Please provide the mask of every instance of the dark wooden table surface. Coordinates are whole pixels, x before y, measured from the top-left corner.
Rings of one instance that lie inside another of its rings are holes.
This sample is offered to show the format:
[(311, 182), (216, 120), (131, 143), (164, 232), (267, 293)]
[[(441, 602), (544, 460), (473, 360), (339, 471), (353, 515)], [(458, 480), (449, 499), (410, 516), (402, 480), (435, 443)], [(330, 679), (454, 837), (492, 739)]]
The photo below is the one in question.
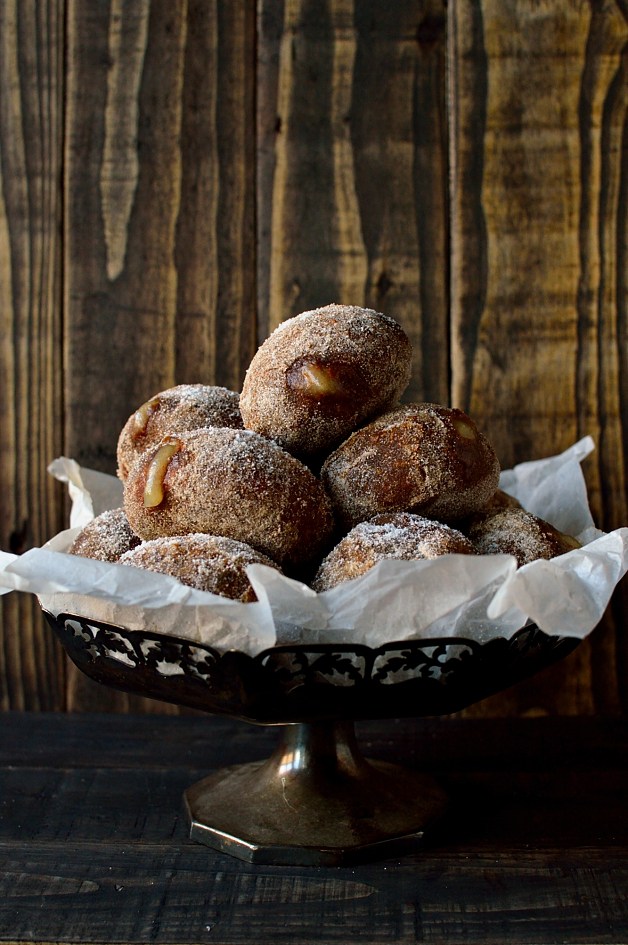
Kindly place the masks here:
[(214, 717), (22, 714), (0, 715), (0, 941), (42, 943), (329, 943), (553, 943), (628, 943), (628, 724), (618, 719), (585, 718), (498, 720), (413, 720), (359, 724), (359, 742), (366, 754), (435, 773), (452, 798), (449, 814), (419, 852), (352, 868), (256, 867), (188, 841), (180, 797), (187, 786), (219, 766), (268, 757), (279, 732)]

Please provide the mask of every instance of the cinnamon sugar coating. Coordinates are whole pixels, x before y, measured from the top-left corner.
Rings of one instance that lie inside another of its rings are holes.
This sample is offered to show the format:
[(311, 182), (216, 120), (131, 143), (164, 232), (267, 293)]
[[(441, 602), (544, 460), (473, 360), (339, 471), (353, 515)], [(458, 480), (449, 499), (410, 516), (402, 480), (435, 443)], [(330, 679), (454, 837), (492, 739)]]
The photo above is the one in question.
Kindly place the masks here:
[(198, 384), (183, 384), (165, 390), (157, 394), (136, 410), (128, 419), (119, 436), (117, 448), (118, 476), (124, 481), (137, 456), (160, 441), (165, 435), (185, 432), (209, 426), (223, 426), (242, 429), (243, 424), (239, 409), (239, 394), (223, 387)]
[(142, 453), (129, 473), (124, 490), (125, 509), (133, 528), (144, 539), (200, 532), (227, 537), (248, 543), (284, 567), (295, 567), (311, 561), (324, 552), (334, 527), (331, 505), (320, 482), (309, 469), (275, 443), (251, 431), (209, 427), (165, 439), (164, 444), (177, 446), (162, 464), (159, 457), (163, 444)]
[(470, 529), (478, 526), (480, 522), (508, 509), (515, 508), (522, 508), (520, 502), (513, 496), (498, 488), (491, 498), (480, 508), (467, 517), (457, 522), (457, 527), (465, 534), (469, 534)]
[(429, 403), (403, 405), (384, 414), (354, 433), (326, 459), (321, 471), (321, 478), (332, 500), (338, 520), (349, 527), (387, 511), (410, 511), (444, 522), (454, 522), (482, 507), (494, 494), (498, 486), (500, 467), (493, 448), (471, 419), (462, 410)]
[(483, 507), (479, 510), (477, 514), (491, 515), (505, 510), (511, 508), (521, 508), (520, 502), (513, 496), (499, 488)]
[(119, 563), (173, 576), (184, 584), (225, 597), (247, 603), (257, 599), (246, 573), (246, 566), (250, 564), (263, 564), (277, 569), (276, 564), (268, 557), (259, 553), (245, 543), (222, 537), (203, 534), (190, 534), (181, 536), (163, 537), (144, 542), (121, 557)]
[(109, 562), (116, 562), (124, 553), (137, 546), (141, 540), (133, 531), (129, 523), (124, 508), (118, 508), (113, 510), (106, 511), (97, 516), (83, 527), (76, 537), (68, 550), (71, 554)]
[(365, 308), (334, 304), (298, 315), (283, 322), (260, 347), (250, 363), (239, 400), (245, 427), (273, 439), (294, 455), (304, 458), (316, 457), (336, 446), (361, 423), (397, 402), (409, 382), (411, 366), (411, 344), (401, 326), (390, 317)]
[(503, 509), (490, 516), (481, 514), (464, 525), (466, 533), (473, 543), (478, 554), (511, 554), (516, 558), (519, 567), (538, 559), (550, 559), (579, 547), (580, 543), (576, 539), (561, 532), (549, 523), (522, 508), (511, 507)]
[(449, 553), (476, 554), (474, 546), (461, 532), (444, 524), (410, 513), (381, 514), (358, 524), (336, 545), (323, 561), (312, 583), (312, 587), (317, 591), (324, 591), (364, 574), (382, 559), (412, 560), (438, 557)]

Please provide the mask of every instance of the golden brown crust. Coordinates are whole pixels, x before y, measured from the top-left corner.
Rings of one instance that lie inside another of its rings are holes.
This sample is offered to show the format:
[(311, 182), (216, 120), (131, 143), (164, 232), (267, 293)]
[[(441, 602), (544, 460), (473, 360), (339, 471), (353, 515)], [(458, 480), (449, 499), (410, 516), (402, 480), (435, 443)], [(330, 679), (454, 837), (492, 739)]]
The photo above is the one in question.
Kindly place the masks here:
[(526, 564), (538, 559), (549, 559), (580, 547), (578, 540), (564, 534), (542, 519), (521, 508), (512, 507), (503, 509), (490, 516), (481, 515), (466, 525), (465, 531), (473, 543), (478, 554), (511, 554), (516, 558), (519, 566)]
[(496, 454), (487, 439), (463, 411), (435, 404), (424, 403), (401, 406), (382, 415), (350, 436), (323, 464), (321, 478), (332, 500), (338, 519), (348, 527), (387, 511), (409, 511), (446, 522), (457, 521), (481, 507), (492, 497), (498, 486), (500, 469)]
[(134, 412), (128, 419), (119, 436), (117, 448), (118, 475), (124, 482), (131, 467), (139, 454), (158, 443), (165, 435), (185, 432), (209, 426), (224, 426), (232, 428), (242, 428), (243, 424), (239, 409), (239, 394), (223, 387), (196, 384), (192, 385), (178, 385), (158, 393)]
[(125, 485), (124, 501), (129, 520), (139, 535), (146, 540), (166, 535), (178, 535), (197, 532), (219, 535), (248, 543), (285, 567), (301, 565), (322, 554), (330, 539), (334, 526), (330, 503), (320, 482), (304, 465), (273, 442), (251, 431), (211, 427), (172, 438), (180, 445), (162, 469), (163, 500), (150, 508), (144, 504), (147, 477), (160, 446), (144, 452), (132, 467)]
[(137, 546), (141, 540), (133, 531), (129, 523), (124, 508), (118, 508), (113, 510), (105, 511), (86, 524), (76, 537), (68, 550), (71, 554), (109, 562), (116, 562), (122, 554)]
[(245, 543), (222, 537), (203, 534), (192, 534), (182, 536), (164, 537), (144, 542), (121, 557), (119, 563), (173, 576), (186, 585), (246, 603), (257, 599), (246, 573), (246, 566), (250, 564), (261, 564), (278, 569), (277, 565), (268, 557), (259, 553)]
[(297, 456), (311, 458), (329, 451), (361, 423), (395, 403), (409, 383), (411, 363), (411, 345), (401, 326), (388, 316), (356, 306), (331, 305), (300, 314), (283, 322), (260, 347), (252, 360), (246, 375), (240, 399), (240, 407), (245, 426), (275, 440), (287, 450)]
[(475, 554), (474, 546), (461, 532), (441, 523), (410, 513), (395, 513), (375, 516), (371, 520), (359, 523), (335, 546), (322, 563), (312, 583), (312, 587), (317, 591), (324, 591), (357, 577), (371, 569), (377, 562), (384, 559), (413, 560), (438, 557), (448, 553)]

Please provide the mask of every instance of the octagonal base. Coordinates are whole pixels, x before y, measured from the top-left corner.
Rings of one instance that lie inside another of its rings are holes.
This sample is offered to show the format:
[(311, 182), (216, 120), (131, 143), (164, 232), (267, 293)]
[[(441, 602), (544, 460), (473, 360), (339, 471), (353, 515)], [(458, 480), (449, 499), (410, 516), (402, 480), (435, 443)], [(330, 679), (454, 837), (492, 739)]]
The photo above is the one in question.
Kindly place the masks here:
[(382, 761), (368, 761), (358, 752), (352, 726), (341, 722), (286, 726), (284, 740), (269, 761), (226, 768), (190, 787), (185, 793), (191, 838), (248, 862), (277, 865), (337, 865), (405, 853), (423, 838), (426, 829), (443, 813), (446, 797), (431, 778)]

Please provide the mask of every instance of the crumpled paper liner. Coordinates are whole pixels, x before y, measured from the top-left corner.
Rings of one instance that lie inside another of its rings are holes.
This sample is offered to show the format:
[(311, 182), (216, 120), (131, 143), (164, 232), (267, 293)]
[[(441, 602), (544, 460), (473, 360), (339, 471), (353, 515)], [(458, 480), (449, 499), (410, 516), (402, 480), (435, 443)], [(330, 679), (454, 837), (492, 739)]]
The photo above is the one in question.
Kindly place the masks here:
[(52, 475), (67, 483), (72, 502), (70, 527), (45, 545), (18, 556), (0, 552), (0, 593), (16, 590), (37, 594), (43, 607), (55, 614), (66, 612), (136, 630), (167, 633), (210, 645), (221, 651), (235, 648), (253, 655), (278, 643), (362, 643), (371, 646), (417, 638), (461, 637), (484, 642), (496, 637), (508, 638), (532, 619), (546, 634), (583, 638), (597, 625), (619, 580), (628, 571), (628, 527), (604, 534), (593, 526), (580, 463), (595, 447), (588, 436), (563, 453), (545, 460), (525, 463), (502, 473), (500, 485), (530, 511), (579, 539), (586, 546), (549, 561), (539, 560), (518, 569), (514, 558), (508, 555), (482, 556), (453, 555), (415, 562), (384, 560), (363, 576), (320, 594), (268, 567), (254, 564), (247, 569), (259, 601), (247, 605), (184, 586), (169, 576), (65, 554), (76, 532), (99, 512), (122, 505), (122, 486), (117, 478), (82, 468), (74, 460), (59, 458), (48, 467)]

